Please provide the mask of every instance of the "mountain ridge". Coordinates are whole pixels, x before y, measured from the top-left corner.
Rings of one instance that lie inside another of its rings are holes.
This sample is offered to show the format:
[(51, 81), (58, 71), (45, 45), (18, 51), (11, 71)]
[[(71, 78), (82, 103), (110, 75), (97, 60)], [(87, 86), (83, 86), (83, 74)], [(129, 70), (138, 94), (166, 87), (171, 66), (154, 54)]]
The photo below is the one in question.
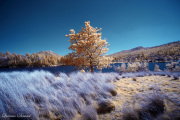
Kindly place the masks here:
[(114, 61), (119, 61), (121, 59), (122, 61), (131, 62), (136, 61), (137, 59), (141, 61), (145, 60), (150, 61), (159, 59), (158, 60), (158, 62), (161, 58), (161, 62), (169, 60), (175, 60), (180, 59), (180, 39), (179, 41), (171, 42), (166, 44), (158, 45), (160, 46), (147, 47), (143, 47), (141, 46), (133, 48), (129, 50), (123, 50), (119, 52), (114, 53), (109, 55), (105, 55), (108, 57), (114, 57)]
[(113, 53), (106, 56), (113, 56), (117, 54), (128, 53), (140, 50), (144, 50), (142, 49), (146, 50), (145, 49), (147, 50), (148, 49), (160, 47), (166, 45), (168, 45), (176, 43), (180, 44), (180, 40), (177, 41), (168, 43), (156, 46), (150, 47), (146, 47), (140, 46), (127, 50), (123, 50), (119, 52)]

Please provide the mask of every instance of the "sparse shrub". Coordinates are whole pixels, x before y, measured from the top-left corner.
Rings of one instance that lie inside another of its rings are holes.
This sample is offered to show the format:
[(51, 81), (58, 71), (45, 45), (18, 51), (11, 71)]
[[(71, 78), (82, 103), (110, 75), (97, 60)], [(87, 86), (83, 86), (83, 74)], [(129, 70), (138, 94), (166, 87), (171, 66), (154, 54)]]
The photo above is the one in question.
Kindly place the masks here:
[[(167, 111), (163, 114), (157, 117), (156, 120), (180, 120), (180, 116), (179, 112), (180, 114), (180, 109), (175, 106), (174, 106), (173, 110)], [(175, 108), (175, 109), (174, 110), (174, 108)]]
[(174, 75), (173, 78), (173, 80), (179, 80), (179, 76)]
[(149, 114), (153, 117), (157, 117), (158, 115), (163, 113), (165, 109), (165, 105), (163, 99), (159, 98), (158, 97), (157, 95), (155, 98), (151, 99), (151, 100), (148, 104), (143, 107), (140, 113), (140, 118), (142, 118), (147, 117), (143, 115), (145, 115), (145, 113)]
[(117, 95), (117, 91), (114, 89), (110, 89), (110, 92), (112, 96), (116, 96)]
[(132, 78), (133, 81), (137, 81), (137, 78)]
[(165, 75), (167, 74), (164, 73), (160, 74), (160, 76), (167, 76)]
[(124, 110), (123, 119), (124, 120), (141, 120), (139, 118), (138, 111), (130, 109), (129, 109), (125, 111)]
[(87, 109), (85, 109), (82, 113), (82, 120), (98, 120), (98, 118), (97, 113), (95, 109), (91, 107), (87, 107)]
[(126, 78), (126, 76), (122, 76), (122, 78)]
[(166, 76), (171, 77), (171, 75), (169, 74)]
[(115, 106), (111, 101), (107, 100), (103, 100), (98, 103), (97, 113), (100, 114), (104, 114), (109, 113), (114, 110), (115, 110)]

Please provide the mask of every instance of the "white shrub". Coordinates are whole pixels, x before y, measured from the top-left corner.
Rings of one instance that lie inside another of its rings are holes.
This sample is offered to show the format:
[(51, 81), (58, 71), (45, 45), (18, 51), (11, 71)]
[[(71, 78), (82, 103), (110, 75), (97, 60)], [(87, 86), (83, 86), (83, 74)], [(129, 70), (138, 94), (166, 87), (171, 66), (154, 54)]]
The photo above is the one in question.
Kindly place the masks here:
[(161, 70), (160, 70), (158, 65), (156, 63), (154, 70), (155, 71), (163, 71)]
[(127, 69), (125, 63), (122, 63), (121, 68), (120, 66), (116, 67), (115, 66), (115, 70), (119, 71), (120, 72), (131, 72), (144, 71), (148, 71), (148, 63), (146, 62), (141, 62), (143, 63), (137, 62), (133, 62), (135, 63), (128, 63), (127, 65)]
[(121, 66), (115, 67), (115, 70), (121, 72), (125, 72), (126, 71), (126, 67), (125, 63), (122, 63)]
[(178, 62), (172, 62), (167, 64), (166, 65), (166, 70), (169, 71), (180, 71), (180, 66)]

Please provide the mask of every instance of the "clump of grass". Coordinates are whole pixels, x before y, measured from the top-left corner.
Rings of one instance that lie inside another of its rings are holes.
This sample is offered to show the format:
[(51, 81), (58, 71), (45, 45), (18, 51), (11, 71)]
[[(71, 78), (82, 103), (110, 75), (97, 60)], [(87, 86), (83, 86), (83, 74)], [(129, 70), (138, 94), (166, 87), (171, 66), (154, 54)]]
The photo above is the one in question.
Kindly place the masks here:
[(165, 105), (166, 103), (166, 108), (167, 108), (165, 112), (163, 113), (165, 114), (162, 114), (155, 119), (157, 120), (180, 120), (180, 113), (179, 115), (180, 111), (180, 105), (178, 96), (176, 97), (173, 96), (173, 97), (169, 94), (168, 94), (164, 97), (166, 98), (166, 102)]
[(171, 77), (171, 75), (169, 74), (166, 76)]
[(160, 76), (167, 76), (165, 75), (167, 74), (164, 73), (160, 74)]
[(120, 80), (120, 78), (118, 77), (116, 77), (116, 80)]
[(112, 96), (116, 96), (117, 95), (117, 91), (114, 89), (110, 89), (110, 92)]
[(168, 111), (167, 111), (163, 114), (157, 117), (156, 120), (180, 120), (180, 109), (176, 108), (175, 109)]
[(115, 110), (115, 105), (109, 100), (102, 100), (98, 103), (97, 112), (99, 114), (104, 114), (109, 113), (114, 110)]
[[(146, 104), (138, 103), (141, 107), (137, 109), (136, 108), (132, 108), (132, 110), (123, 110), (126, 112), (123, 112), (123, 119), (126, 120), (150, 120), (155, 118), (160, 115), (164, 113), (165, 109), (165, 105), (164, 101), (162, 97), (155, 96), (151, 96), (151, 98), (143, 98), (147, 100), (144, 101), (147, 101)], [(126, 107), (125, 109), (127, 109)]]
[(132, 78), (133, 81), (137, 81), (137, 78)]
[(82, 120), (98, 120), (98, 118), (97, 113), (95, 109), (91, 107), (87, 107), (87, 109), (85, 109), (82, 113)]
[(144, 115), (148, 114), (152, 117), (157, 117), (158, 115), (163, 113), (165, 109), (165, 105), (163, 99), (159, 98), (156, 96), (156, 97), (151, 99), (151, 100), (148, 104), (144, 106), (140, 112), (140, 118), (147, 117), (145, 116)]
[(173, 80), (179, 80), (179, 76), (174, 75), (173, 78)]
[(128, 112), (127, 110), (125, 114), (124, 112), (123, 119), (124, 120), (139, 120), (138, 112), (137, 111), (129, 110)]

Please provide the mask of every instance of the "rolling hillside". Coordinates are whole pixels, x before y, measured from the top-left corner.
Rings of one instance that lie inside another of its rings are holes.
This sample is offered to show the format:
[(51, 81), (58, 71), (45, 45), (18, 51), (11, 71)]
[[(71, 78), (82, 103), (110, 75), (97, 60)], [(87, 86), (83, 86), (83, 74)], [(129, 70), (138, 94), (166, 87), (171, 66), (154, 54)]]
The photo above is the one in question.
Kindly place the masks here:
[(161, 46), (149, 47), (145, 48), (141, 46), (139, 47), (134, 48), (129, 50), (125, 50), (112, 54), (106, 56), (113, 57), (115, 62), (121, 62), (125, 61), (129, 62), (140, 61), (145, 61), (143, 60), (151, 61), (156, 60), (154, 61), (159, 61), (163, 62), (168, 61), (174, 61), (178, 59), (180, 59), (180, 41), (176, 41), (178, 42), (174, 42), (166, 44), (160, 45)]

